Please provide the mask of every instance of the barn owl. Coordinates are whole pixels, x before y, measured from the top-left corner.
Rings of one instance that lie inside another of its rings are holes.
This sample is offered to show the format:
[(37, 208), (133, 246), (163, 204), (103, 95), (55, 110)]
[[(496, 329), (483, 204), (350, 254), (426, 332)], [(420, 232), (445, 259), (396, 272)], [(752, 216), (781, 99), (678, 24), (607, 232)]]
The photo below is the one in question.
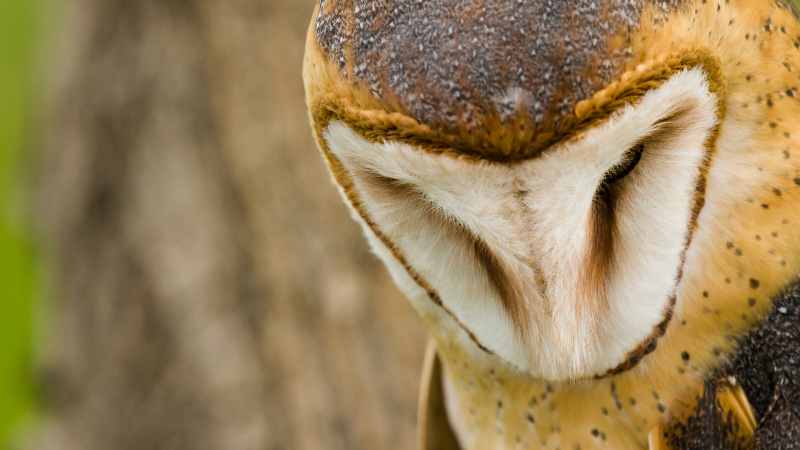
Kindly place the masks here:
[(789, 2), (771, 0), (319, 0), (309, 28), (304, 66), (306, 97), (315, 136), (334, 181), (375, 252), (428, 327), (433, 343), (422, 397), (422, 448), (501, 449), (800, 449), (800, 289), (795, 285), (800, 265), (800, 24)]

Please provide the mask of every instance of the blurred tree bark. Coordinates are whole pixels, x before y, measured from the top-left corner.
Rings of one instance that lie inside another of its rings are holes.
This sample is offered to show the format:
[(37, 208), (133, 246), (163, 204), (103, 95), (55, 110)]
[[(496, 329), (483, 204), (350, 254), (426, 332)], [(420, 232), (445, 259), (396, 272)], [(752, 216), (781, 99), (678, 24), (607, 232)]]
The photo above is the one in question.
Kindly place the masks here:
[(31, 447), (38, 450), (219, 449), (412, 449), (415, 444), (415, 401), (424, 337), (421, 326), (364, 243), (333, 188), (309, 135), (300, 75), (303, 46), (313, 0), (76, 0), (59, 5), (64, 14), (47, 69), (47, 131), (39, 157), (37, 217), (49, 270), (48, 315), (41, 370), (45, 401), (44, 422)]

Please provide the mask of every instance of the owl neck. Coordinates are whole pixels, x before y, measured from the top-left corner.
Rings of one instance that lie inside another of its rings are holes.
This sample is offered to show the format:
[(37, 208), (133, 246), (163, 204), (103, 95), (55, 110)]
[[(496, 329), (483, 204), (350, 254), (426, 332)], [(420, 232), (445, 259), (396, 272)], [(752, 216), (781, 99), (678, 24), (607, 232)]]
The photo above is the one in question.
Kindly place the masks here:
[(685, 384), (668, 383), (670, 378), (657, 376), (644, 370), (635, 370), (610, 378), (575, 382), (550, 382), (532, 378), (504, 365), (477, 360), (467, 351), (461, 351), (455, 343), (437, 339), (438, 352), (443, 368), (444, 401), (453, 431), (464, 449), (561, 448), (567, 449), (646, 448), (649, 434), (656, 428), (665, 426), (669, 418), (687, 416), (703, 390), (704, 380), (698, 377)]

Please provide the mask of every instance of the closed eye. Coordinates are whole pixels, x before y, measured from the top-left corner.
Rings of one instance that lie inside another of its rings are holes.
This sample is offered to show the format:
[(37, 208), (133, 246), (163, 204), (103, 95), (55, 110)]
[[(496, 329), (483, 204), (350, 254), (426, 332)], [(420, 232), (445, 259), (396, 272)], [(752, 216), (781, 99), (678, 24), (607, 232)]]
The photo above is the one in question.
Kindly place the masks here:
[(663, 118), (654, 124), (652, 132), (644, 139), (639, 143), (625, 152), (621, 161), (608, 170), (601, 182), (596, 197), (597, 200), (607, 200), (615, 184), (619, 182), (632, 173), (642, 159), (645, 149), (645, 141), (649, 144), (655, 144), (666, 141), (672, 136), (677, 135), (685, 125), (681, 121), (691, 109), (691, 105), (683, 105), (671, 114)]
[(644, 144), (639, 144), (626, 152), (620, 162), (609, 170), (604, 179), (604, 183), (614, 183), (619, 181), (629, 175), (635, 168), (641, 160), (644, 150)]
[(626, 177), (634, 170), (641, 160), (644, 152), (645, 144), (639, 144), (625, 152), (621, 161), (610, 169), (605, 175), (600, 185), (598, 195), (605, 195), (612, 186)]

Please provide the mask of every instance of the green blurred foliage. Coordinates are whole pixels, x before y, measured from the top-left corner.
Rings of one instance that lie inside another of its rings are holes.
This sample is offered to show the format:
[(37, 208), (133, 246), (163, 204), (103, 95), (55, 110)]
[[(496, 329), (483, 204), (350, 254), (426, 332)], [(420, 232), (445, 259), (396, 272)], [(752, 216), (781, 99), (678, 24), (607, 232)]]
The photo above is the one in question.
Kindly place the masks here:
[(14, 433), (32, 414), (34, 401), (33, 376), (33, 321), (36, 280), (29, 223), (26, 216), (28, 199), (25, 195), (24, 156), (31, 130), (27, 129), (30, 116), (33, 71), (32, 66), (37, 24), (37, 3), (33, 0), (4, 0), (0, 6), (0, 104), (0, 281), (0, 384), (0, 448), (11, 448)]

